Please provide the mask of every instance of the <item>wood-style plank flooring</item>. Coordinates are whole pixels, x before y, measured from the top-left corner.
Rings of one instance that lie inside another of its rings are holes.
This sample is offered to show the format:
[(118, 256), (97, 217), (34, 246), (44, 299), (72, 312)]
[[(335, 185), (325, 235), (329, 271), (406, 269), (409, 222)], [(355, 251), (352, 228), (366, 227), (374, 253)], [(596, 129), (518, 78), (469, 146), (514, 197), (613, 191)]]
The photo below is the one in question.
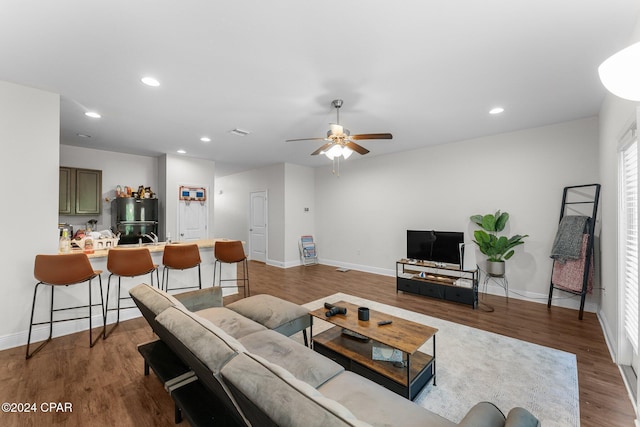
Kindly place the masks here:
[[(475, 311), (468, 306), (395, 292), (395, 278), (354, 271), (339, 272), (333, 267), (318, 265), (283, 269), (250, 262), (251, 294), (267, 293), (298, 303), (305, 303), (339, 292), (350, 294), (455, 322), (577, 354), (580, 395), (581, 427), (633, 426), (635, 414), (617, 366), (612, 361), (595, 313), (585, 313), (583, 321), (578, 320), (577, 311), (554, 307), (549, 311), (545, 305), (491, 295), (481, 296), (481, 307)], [(143, 361), (137, 350), (138, 344), (154, 339), (151, 329), (141, 317), (121, 323), (108, 338), (89, 349), (87, 331), (54, 339), (29, 361), (24, 358), (24, 346), (0, 352), (0, 401), (5, 402), (36, 404), (37, 413), (0, 413), (0, 426), (38, 426), (53, 425), (76, 426), (110, 425), (127, 426), (173, 426), (173, 402), (153, 373), (143, 377)], [(42, 412), (49, 402), (61, 403), (70, 402), (73, 412)], [(237, 297), (224, 298), (227, 304)]]

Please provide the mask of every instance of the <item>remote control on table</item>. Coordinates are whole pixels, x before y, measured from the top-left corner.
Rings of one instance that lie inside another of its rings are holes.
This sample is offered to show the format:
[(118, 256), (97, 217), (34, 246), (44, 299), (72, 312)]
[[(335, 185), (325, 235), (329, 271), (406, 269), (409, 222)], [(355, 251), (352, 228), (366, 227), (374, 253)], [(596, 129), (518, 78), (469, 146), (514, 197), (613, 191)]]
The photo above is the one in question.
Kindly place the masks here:
[(387, 325), (393, 323), (391, 322), (393, 321), (389, 320), (378, 321), (378, 326), (382, 326)]
[(342, 334), (348, 337), (356, 339), (365, 342), (367, 342), (371, 339), (367, 337), (358, 333), (345, 328), (342, 329)]

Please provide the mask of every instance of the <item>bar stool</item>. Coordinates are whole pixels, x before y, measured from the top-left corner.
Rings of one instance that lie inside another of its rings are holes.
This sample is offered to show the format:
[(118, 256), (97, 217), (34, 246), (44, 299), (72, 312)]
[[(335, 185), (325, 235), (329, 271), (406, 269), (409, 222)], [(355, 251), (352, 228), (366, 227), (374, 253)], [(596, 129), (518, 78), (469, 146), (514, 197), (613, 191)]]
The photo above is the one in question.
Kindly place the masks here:
[[(100, 305), (104, 317), (104, 309), (102, 297), (101, 270), (93, 270), (86, 254), (82, 253), (75, 254), (53, 255), (36, 255), (34, 267), (34, 276), (38, 282), (35, 287), (30, 322), (26, 352), (26, 359), (30, 358), (52, 339), (52, 333), (53, 323), (89, 318), (89, 334), (90, 348), (94, 345), (98, 338), (94, 341), (92, 337), (92, 307)], [(54, 309), (54, 294), (57, 286), (67, 286), (87, 282), (89, 285), (89, 304)], [(38, 288), (41, 284), (51, 286), (50, 318), (48, 322), (33, 323)], [(49, 337), (30, 354), (29, 350), (33, 325), (49, 324)], [(89, 312), (88, 316), (77, 317), (53, 320), (53, 313), (55, 312), (73, 309), (88, 308)], [(91, 283), (96, 276), (99, 280), (100, 294), (101, 300), (100, 304), (92, 304)]]
[[(213, 286), (216, 286), (216, 280), (217, 266), (220, 265), (220, 276), (218, 282), (221, 288), (230, 287), (243, 288), (244, 297), (250, 295), (248, 269), (248, 263), (247, 258), (244, 252), (243, 246), (241, 241), (235, 240), (237, 241), (216, 241), (214, 247), (214, 257), (215, 255), (214, 269)], [(222, 263), (234, 264), (241, 262), (243, 266), (243, 278), (239, 279), (222, 279)], [(226, 281), (235, 281), (236, 285), (232, 286), (222, 286), (222, 282)], [(244, 283), (244, 285), (238, 285), (240, 281)]]
[(197, 288), (202, 289), (201, 274), (201, 270), (200, 266), (201, 262), (200, 252), (197, 244), (176, 244), (165, 246), (163, 256), (163, 269), (161, 289), (164, 288), (165, 292), (169, 292), (169, 270), (173, 269), (178, 270), (184, 270), (198, 267), (198, 285), (190, 286), (186, 286), (174, 288), (174, 290), (182, 289)]
[[(106, 326), (107, 322), (107, 316), (109, 311), (117, 311), (116, 323), (109, 333), (119, 324), (120, 310), (125, 309), (136, 308), (136, 306), (124, 307), (120, 307), (120, 301), (130, 299), (130, 297), (121, 297), (121, 277), (133, 277), (150, 274), (151, 282), (151, 286), (153, 286), (153, 273), (155, 270), (156, 276), (156, 280), (159, 285), (157, 265), (153, 263), (149, 250), (146, 248), (116, 248), (109, 249), (107, 260), (107, 269), (110, 273), (108, 281), (106, 300), (104, 314), (104, 329), (103, 338), (106, 339), (108, 335)], [(110, 281), (113, 275), (118, 276), (117, 308), (109, 308)]]

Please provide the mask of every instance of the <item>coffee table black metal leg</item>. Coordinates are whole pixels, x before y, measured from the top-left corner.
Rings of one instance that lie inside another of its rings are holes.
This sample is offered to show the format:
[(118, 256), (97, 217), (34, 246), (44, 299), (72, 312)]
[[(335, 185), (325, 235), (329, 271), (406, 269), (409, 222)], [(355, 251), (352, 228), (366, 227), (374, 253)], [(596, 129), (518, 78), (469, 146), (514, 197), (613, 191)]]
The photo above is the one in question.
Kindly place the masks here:
[(411, 387), (410, 368), (411, 365), (410, 360), (410, 355), (411, 354), (407, 353), (407, 361), (406, 365), (407, 369), (407, 394), (406, 398), (410, 400), (411, 400)]
[(433, 384), (434, 386), (438, 385), (436, 383), (436, 335), (433, 335), (433, 363), (432, 367), (433, 377)]

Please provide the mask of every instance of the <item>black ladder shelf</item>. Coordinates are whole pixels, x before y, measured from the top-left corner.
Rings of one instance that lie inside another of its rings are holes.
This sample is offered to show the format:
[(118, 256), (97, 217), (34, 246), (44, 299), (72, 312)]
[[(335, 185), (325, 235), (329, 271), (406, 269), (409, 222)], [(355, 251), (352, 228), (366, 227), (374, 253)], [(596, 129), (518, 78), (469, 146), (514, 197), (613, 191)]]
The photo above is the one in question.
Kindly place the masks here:
[[(556, 287), (551, 278), (548, 301), (548, 308), (550, 308), (554, 289), (555, 289), (581, 296), (579, 315), (579, 319), (582, 320), (583, 316), (585, 301), (588, 289), (589, 274), (590, 270), (594, 245), (594, 240), (596, 220), (601, 184), (585, 184), (587, 185), (569, 186), (564, 188), (560, 216), (561, 222), (567, 210), (586, 216), (589, 212), (584, 212), (589, 208), (590, 214), (587, 223), (587, 243), (582, 281), (582, 287), (580, 291), (575, 291), (560, 287)], [(581, 199), (575, 200), (568, 197), (572, 195), (576, 195)], [(554, 262), (552, 268), (551, 277), (553, 277)]]

